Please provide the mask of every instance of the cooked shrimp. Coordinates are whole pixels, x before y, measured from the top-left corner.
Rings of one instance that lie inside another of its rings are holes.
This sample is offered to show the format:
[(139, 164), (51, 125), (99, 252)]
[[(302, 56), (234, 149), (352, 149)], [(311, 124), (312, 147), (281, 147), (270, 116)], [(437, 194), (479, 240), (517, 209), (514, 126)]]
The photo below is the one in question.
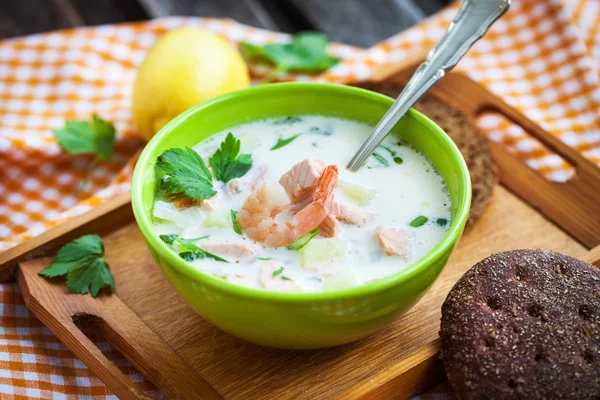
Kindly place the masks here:
[(338, 179), (338, 171), (336, 165), (329, 165), (318, 179), (312, 198), (312, 202), (302, 209), (285, 223), (279, 223), (275, 221), (275, 217), (289, 206), (290, 200), (281, 186), (267, 183), (255, 190), (245, 201), (237, 217), (237, 221), (240, 227), (249, 238), (261, 242), (270, 247), (278, 247), (286, 245), (300, 238), (323, 223), (331, 211), (336, 186)]
[(305, 159), (294, 165), (291, 169), (281, 176), (279, 182), (289, 195), (292, 206), (306, 200), (307, 205), (310, 202), (310, 198), (315, 189), (315, 185), (325, 169), (325, 165), (323, 161), (316, 159)]

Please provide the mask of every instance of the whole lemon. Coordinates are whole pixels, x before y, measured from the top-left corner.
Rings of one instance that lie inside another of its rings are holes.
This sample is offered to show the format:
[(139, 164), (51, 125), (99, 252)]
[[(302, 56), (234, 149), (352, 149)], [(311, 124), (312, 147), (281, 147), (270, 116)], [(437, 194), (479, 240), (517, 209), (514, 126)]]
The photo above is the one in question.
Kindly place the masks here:
[(188, 108), (212, 97), (248, 86), (250, 81), (247, 66), (237, 49), (224, 39), (208, 31), (198, 28), (182, 28), (168, 33), (161, 37), (149, 51), (139, 68), (133, 85), (132, 104), (133, 119), (141, 136), (148, 140), (170, 120)]

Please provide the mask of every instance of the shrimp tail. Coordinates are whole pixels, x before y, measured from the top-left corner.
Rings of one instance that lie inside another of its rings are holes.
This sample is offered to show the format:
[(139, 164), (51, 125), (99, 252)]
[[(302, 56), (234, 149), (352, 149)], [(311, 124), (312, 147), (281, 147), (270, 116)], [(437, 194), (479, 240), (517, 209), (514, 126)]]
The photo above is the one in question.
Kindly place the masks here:
[(334, 197), (333, 194), (337, 186), (338, 180), (338, 169), (336, 165), (328, 165), (319, 178), (316, 185), (316, 189), (313, 196), (313, 202), (321, 203), (327, 211), (328, 215), (331, 211)]

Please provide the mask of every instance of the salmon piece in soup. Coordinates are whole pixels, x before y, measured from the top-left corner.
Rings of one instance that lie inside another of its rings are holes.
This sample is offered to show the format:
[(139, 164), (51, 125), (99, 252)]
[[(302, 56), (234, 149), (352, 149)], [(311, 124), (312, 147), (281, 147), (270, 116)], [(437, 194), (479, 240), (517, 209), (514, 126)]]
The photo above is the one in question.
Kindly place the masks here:
[[(268, 290), (287, 292), (296, 292), (303, 291), (302, 287), (297, 283), (295, 277), (281, 265), (277, 261), (267, 261), (260, 267), (259, 276), (259, 280), (262, 287)], [(280, 273), (280, 269), (282, 269)]]
[(390, 228), (383, 226), (378, 226), (375, 232), (376, 239), (380, 247), (385, 254), (389, 256), (399, 256), (405, 259), (408, 259), (412, 251), (412, 238), (403, 228)]
[(227, 259), (242, 259), (247, 258), (257, 253), (258, 250), (257, 246), (247, 243), (224, 241), (205, 240), (201, 242), (201, 247), (205, 250)]
[(340, 221), (352, 225), (362, 225), (370, 221), (376, 217), (376, 214), (368, 211), (363, 210), (358, 207), (344, 204), (334, 200), (332, 210), (332, 214)]
[(294, 165), (289, 171), (282, 175), (279, 181), (280, 185), (285, 189), (289, 197), (292, 205), (299, 203), (309, 198), (312, 194), (314, 192), (317, 181), (325, 169), (325, 164), (323, 161), (315, 159), (306, 159)]

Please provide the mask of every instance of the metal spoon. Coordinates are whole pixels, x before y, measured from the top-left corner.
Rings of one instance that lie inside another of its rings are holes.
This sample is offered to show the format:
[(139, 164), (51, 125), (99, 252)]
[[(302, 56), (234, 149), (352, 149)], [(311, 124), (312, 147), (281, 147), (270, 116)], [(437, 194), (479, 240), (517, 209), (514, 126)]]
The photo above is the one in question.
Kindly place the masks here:
[(347, 166), (349, 170), (354, 172), (358, 170), (410, 108), (438, 81), (444, 76), (447, 71), (454, 67), (476, 41), (484, 35), (492, 24), (506, 12), (511, 4), (511, 0), (464, 0), (458, 13), (450, 25), (446, 33), (432, 50), (428, 54), (426, 61), (419, 66), (400, 95), (378, 124)]

